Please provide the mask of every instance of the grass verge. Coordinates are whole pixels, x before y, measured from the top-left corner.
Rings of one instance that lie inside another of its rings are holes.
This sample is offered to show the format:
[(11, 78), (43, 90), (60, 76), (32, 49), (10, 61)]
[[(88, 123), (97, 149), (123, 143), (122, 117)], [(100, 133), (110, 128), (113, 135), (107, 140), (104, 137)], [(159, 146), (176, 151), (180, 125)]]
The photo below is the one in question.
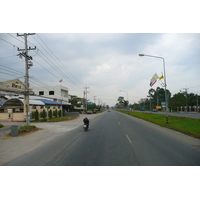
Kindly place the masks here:
[(118, 109), (118, 111), (135, 117), (140, 118), (153, 123), (173, 130), (178, 131), (196, 138), (200, 139), (200, 119), (196, 119), (190, 118), (181, 117), (169, 116), (169, 124), (166, 124), (166, 117), (165, 115), (155, 114), (145, 113), (126, 111), (119, 111)]
[[(37, 128), (37, 127), (33, 125), (28, 125), (30, 126), (21, 126), (18, 130), (18, 136), (24, 136), (35, 132), (39, 130), (43, 130), (41, 128)], [(8, 139), (14, 137), (10, 135), (12, 134), (10, 133), (6, 134), (5, 134), (3, 138), (4, 139)]]

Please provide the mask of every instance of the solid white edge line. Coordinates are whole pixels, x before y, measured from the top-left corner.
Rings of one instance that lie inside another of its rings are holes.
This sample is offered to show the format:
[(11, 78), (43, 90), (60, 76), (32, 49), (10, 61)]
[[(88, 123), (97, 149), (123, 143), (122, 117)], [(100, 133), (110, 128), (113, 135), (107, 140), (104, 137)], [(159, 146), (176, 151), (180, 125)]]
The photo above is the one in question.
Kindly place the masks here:
[(127, 134), (126, 136), (128, 139), (131, 144), (132, 142), (128, 136)]

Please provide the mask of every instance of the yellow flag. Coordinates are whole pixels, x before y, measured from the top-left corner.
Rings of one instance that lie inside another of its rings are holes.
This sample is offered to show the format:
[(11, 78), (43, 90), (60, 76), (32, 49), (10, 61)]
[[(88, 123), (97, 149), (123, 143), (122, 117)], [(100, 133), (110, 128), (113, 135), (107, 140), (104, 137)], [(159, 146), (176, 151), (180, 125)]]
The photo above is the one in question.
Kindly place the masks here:
[(159, 76), (159, 80), (163, 79), (164, 78), (163, 74), (160, 78)]

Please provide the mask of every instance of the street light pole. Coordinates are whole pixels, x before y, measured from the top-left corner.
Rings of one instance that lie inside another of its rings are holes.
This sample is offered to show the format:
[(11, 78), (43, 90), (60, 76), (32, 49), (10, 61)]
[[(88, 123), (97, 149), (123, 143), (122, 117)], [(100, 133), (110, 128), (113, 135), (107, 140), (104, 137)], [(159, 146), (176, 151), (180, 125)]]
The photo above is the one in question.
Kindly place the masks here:
[(166, 109), (166, 124), (168, 124), (168, 107), (167, 96), (166, 85), (167, 87), (166, 83), (166, 79), (165, 64), (165, 59), (162, 57), (150, 55), (143, 54), (139, 54), (139, 56), (146, 56), (151, 57), (158, 58), (163, 60), (164, 74), (164, 81), (165, 91), (165, 95)]

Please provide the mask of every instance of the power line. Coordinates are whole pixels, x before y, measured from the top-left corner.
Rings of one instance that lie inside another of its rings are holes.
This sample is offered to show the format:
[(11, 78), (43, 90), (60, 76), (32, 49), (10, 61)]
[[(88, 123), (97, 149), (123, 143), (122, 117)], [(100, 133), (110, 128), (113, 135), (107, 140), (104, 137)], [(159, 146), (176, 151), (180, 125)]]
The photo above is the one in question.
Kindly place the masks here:
[[(33, 61), (35, 62), (40, 66), (47, 71), (52, 75), (58, 80), (60, 80), (60, 77), (56, 76), (56, 75), (47, 69), (42, 65), (35, 60)], [(77, 90), (81, 90), (79, 89), (78, 89), (74, 86), (72, 84), (71, 88), (72, 87)]]
[(13, 47), (17, 47), (17, 46), (1, 38), (0, 39), (9, 44), (13, 46)]
[[(20, 40), (14, 36), (8, 33), (7, 34), (9, 35), (20, 42), (24, 44), (25, 44), (25, 42)], [(25, 36), (23, 35), (22, 35), (20, 36)]]
[[(48, 54), (56, 63), (57, 66), (60, 66), (60, 63), (58, 62), (60, 62), (53, 52), (51, 51), (47, 45), (43, 42), (41, 38), (37, 35), (39, 38), (52, 54), (55, 58), (54, 58), (47, 52), (45, 48), (44, 49)], [(78, 85), (78, 84), (67, 75), (64, 73), (63, 72), (65, 71), (61, 71), (58, 67), (57, 69), (58, 69), (64, 74), (62, 75), (67, 77), (65, 78), (70, 81), (72, 83)], [(43, 47), (41, 44), (41, 43), (38, 42), (39, 41), (34, 38), (39, 44)], [(49, 60), (43, 53), (42, 54)], [(50, 62), (54, 64), (51, 60)], [(56, 57), (57, 60), (55, 60)]]
[(11, 57), (15, 57), (15, 55), (11, 55), (13, 56), (9, 56), (1, 58), (0, 59), (6, 59)]
[[(63, 76), (65, 80), (69, 81), (70, 87), (72, 87), (77, 90), (81, 91), (82, 85), (78, 84), (77, 81), (75, 81), (67, 75), (66, 76), (66, 72), (65, 74), (64, 71), (59, 68), (60, 64), (62, 65), (62, 63), (60, 61), (51, 50), (38, 35), (39, 34), (35, 35), (38, 37), (43, 44), (42, 44), (34, 37), (33, 39), (40, 45), (42, 45), (41, 46), (50, 57), (49, 59), (41, 50), (38, 52), (37, 53), (40, 58), (41, 58), (54, 69), (57, 73), (61, 75), (62, 78)], [(45, 49), (47, 48), (50, 52), (50, 53)], [(34, 44), (30, 42), (28, 42), (31, 44)], [(76, 86), (80, 87), (81, 88), (76, 88), (78, 87)], [(70, 76), (74, 77), (73, 75)], [(56, 64), (54, 63), (55, 61), (56, 63)], [(51, 53), (52, 55), (49, 54)], [(51, 56), (53, 55), (54, 57)], [(44, 46), (45, 44), (45, 48)], [(50, 59), (51, 57), (51, 61)], [(67, 73), (69, 73), (68, 71)], [(65, 71), (65, 68), (64, 69)]]
[[(72, 79), (67, 75), (65, 74), (63, 70), (62, 70), (57, 66), (60, 66), (60, 62), (62, 66), (62, 64), (59, 60), (49, 48), (39, 36), (38, 37), (46, 47), (51, 53), (55, 57), (53, 57), (47, 52), (45, 48), (44, 49), (48, 54), (52, 60), (51, 60), (42, 52), (40, 51), (38, 54), (38, 49), (36, 53), (36, 54), (48, 64), (56, 71), (56, 73), (60, 74), (65, 79), (71, 83), (70, 86), (71, 87), (77, 90), (82, 91), (81, 87), (79, 85), (76, 81)], [(43, 66), (38, 62), (34, 59), (34, 60), (38, 65), (42, 67), (52, 75), (58, 79), (59, 81), (60, 79), (60, 77), (56, 76), (55, 73), (50, 72), (47, 68)], [(3, 39), (2, 40), (10, 45), (11, 45), (18, 48), (19, 50), (19, 47), (15, 45), (10, 42)], [(22, 43), (25, 44), (24, 42), (18, 39), (12, 35), (8, 33), (8, 35)], [(18, 76), (14, 75), (13, 75), (12, 71), (7, 72), (7, 74), (16, 77)], [(15, 63), (10, 63), (5, 65), (10, 65), (18, 63), (16, 61)], [(56, 68), (54, 63), (51, 61), (54, 60), (57, 64), (56, 63), (57, 68)], [(43, 46), (38, 40), (36, 40), (39, 44)], [(32, 44), (29, 40), (28, 43), (30, 43)], [(25, 54), (21, 55), (24, 56), (25, 56)], [(73, 75), (70, 76), (74, 77)], [(23, 36), (25, 35), (20, 35)], [(33, 38), (35, 39), (34, 36)]]
[[(19, 76), (25, 77), (25, 74), (19, 71), (15, 70), (12, 69), (12, 68), (6, 67), (9, 68), (7, 69), (2, 69), (5, 70), (0, 73), (5, 74), (18, 78), (19, 78)], [(33, 78), (31, 76), (30, 80), (31, 84), (32, 82), (37, 85), (38, 85), (42, 88), (48, 89), (48, 87), (49, 87), (50, 90), (52, 87), (47, 86), (45, 86), (45, 84), (41, 81), (39, 79)], [(55, 91), (57, 93), (60, 91), (58, 90), (57, 90), (54, 88), (53, 88)], [(0, 67), (2, 66), (7, 67), (5, 66), (6, 65), (1, 65)], [(5, 72), (6, 70), (7, 72), (7, 73)]]
[[(57, 57), (49, 48), (39, 36), (40, 35), (37, 35), (38, 37), (48, 49), (57, 60), (58, 63), (61, 63), (59, 65), (65, 68), (62, 69), (67, 70), (68, 73), (75, 79), (76, 79), (76, 81), (80, 82), (82, 84), (80, 81), (81, 80), (78, 80), (74, 75), (73, 77), (73, 73), (72, 75), (69, 70), (66, 69), (66, 68)], [(82, 88), (82, 85), (81, 86)]]
[[(58, 73), (67, 80), (71, 82), (73, 84), (72, 86), (73, 88), (77, 86), (74, 86), (74, 84), (78, 86), (78, 84), (74, 81), (62, 71), (61, 72), (60, 68), (54, 66), (56, 66), (53, 62), (52, 60), (50, 60), (41, 50), (37, 52), (38, 56), (41, 58), (48, 64)], [(44, 49), (48, 54), (51, 58), (53, 58), (53, 60), (55, 60), (46, 50), (47, 49)], [(34, 38), (40, 45), (42, 44), (38, 42), (39, 41)], [(33, 44), (34, 43), (29, 42), (29, 43)], [(47, 48), (52, 52), (48, 47)], [(45, 46), (47, 46), (46, 43)], [(77, 89), (76, 87), (75, 89)], [(78, 90), (80, 90), (79, 88)]]

